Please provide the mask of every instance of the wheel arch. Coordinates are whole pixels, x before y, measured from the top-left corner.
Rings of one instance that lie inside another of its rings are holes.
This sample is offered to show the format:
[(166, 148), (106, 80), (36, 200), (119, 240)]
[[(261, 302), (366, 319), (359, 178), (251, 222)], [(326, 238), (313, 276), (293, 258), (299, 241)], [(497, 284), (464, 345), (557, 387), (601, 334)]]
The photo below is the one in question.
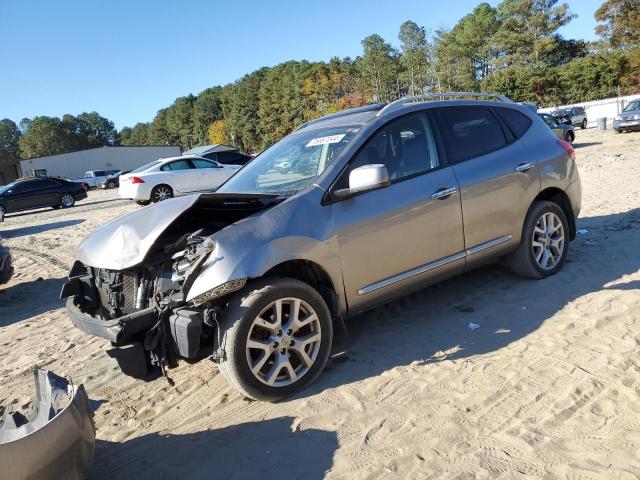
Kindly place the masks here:
[(278, 264), (269, 269), (262, 277), (287, 277), (299, 280), (308, 284), (317, 290), (326, 302), (332, 317), (337, 319), (341, 314), (340, 299), (330, 275), (322, 266), (310, 260), (292, 259)]
[(534, 201), (550, 201), (558, 205), (563, 211), (569, 224), (569, 236), (570, 240), (574, 240), (576, 236), (576, 221), (571, 202), (567, 194), (562, 190), (556, 187), (550, 187), (543, 190), (535, 197)]

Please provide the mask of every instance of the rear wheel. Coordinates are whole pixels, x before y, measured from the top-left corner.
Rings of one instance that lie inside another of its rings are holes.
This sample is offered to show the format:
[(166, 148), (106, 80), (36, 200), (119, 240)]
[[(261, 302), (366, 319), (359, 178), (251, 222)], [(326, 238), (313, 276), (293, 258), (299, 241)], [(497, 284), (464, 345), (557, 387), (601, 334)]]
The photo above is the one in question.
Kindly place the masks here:
[(250, 284), (231, 298), (222, 318), (223, 342), (224, 355), (219, 364), (221, 373), (233, 386), (246, 396), (259, 400), (275, 401), (293, 394), (314, 381), (323, 369), (329, 356), (333, 337), (333, 327), (328, 307), (319, 293), (306, 283), (291, 278), (265, 278)]
[(73, 195), (68, 193), (66, 193), (62, 195), (59, 205), (63, 208), (68, 208), (73, 207), (75, 203), (75, 199)]
[(573, 143), (574, 139), (575, 141), (575, 136), (573, 132), (569, 131), (565, 134), (565, 141), (570, 142), (568, 143)]
[(107, 185), (107, 189), (114, 189), (116, 186), (114, 182), (108, 182)]
[(525, 220), (521, 242), (518, 248), (508, 259), (509, 266), (513, 272), (522, 277), (539, 279), (553, 275), (561, 269), (565, 262), (568, 250), (569, 234), (568, 222), (562, 209), (555, 203), (548, 201), (538, 201), (533, 203), (527, 215)]
[(166, 200), (173, 197), (173, 192), (171, 187), (163, 184), (164, 185), (158, 185), (154, 187), (151, 193), (151, 201), (155, 203)]

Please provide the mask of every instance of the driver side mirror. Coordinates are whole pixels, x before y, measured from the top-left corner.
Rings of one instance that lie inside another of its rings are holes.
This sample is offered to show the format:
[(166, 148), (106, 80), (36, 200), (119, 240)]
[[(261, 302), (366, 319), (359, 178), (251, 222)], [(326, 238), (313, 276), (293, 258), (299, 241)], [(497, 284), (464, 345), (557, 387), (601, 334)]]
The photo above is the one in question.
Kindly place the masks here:
[(352, 197), (360, 193), (385, 187), (391, 184), (386, 166), (382, 164), (370, 164), (356, 168), (349, 173), (349, 188), (336, 190), (332, 193), (332, 197), (336, 200), (344, 200)]

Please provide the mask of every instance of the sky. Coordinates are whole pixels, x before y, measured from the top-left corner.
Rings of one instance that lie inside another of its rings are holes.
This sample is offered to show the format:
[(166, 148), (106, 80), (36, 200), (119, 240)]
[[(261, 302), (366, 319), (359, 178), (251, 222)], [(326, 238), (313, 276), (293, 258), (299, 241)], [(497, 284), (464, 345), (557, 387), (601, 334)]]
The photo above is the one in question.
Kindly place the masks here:
[[(361, 54), (360, 40), (375, 32), (398, 47), (397, 33), (402, 22), (412, 20), (428, 29), (451, 27), (478, 4), (481, 0), (341, 0), (272, 1), (158, 0), (0, 0), (0, 118), (9, 118), (18, 123), (22, 118), (40, 115), (57, 116), (95, 111), (112, 120), (118, 128), (152, 120), (158, 110), (168, 106), (179, 96), (198, 93), (208, 87), (229, 83), (256, 69), (290, 60), (328, 61), (333, 56), (354, 58)], [(567, 38), (595, 40), (593, 13), (603, 0), (568, 0), (570, 9), (579, 16), (559, 32)], [(495, 6), (499, 1), (488, 1)]]

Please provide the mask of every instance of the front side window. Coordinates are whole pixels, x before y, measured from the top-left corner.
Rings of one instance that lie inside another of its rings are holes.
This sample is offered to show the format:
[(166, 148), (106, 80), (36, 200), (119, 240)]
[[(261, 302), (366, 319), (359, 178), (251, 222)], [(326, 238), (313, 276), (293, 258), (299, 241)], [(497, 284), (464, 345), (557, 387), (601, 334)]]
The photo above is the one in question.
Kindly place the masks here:
[(178, 160), (166, 164), (161, 167), (162, 172), (163, 171), (174, 171), (187, 170), (191, 168), (188, 161), (186, 160)]
[(495, 151), (506, 146), (507, 142), (505, 135), (499, 122), (489, 108), (477, 107), (464, 107), (460, 108), (440, 109), (436, 110), (436, 117), (444, 138), (449, 161), (454, 164)]
[(376, 132), (356, 155), (350, 163), (348, 171), (340, 181), (339, 188), (346, 188), (348, 181), (348, 173), (354, 169), (369, 164), (382, 164), (386, 166), (391, 181), (397, 180), (434, 169), (439, 166), (439, 162), (433, 134), (426, 117), (423, 113), (415, 113), (393, 120)]
[(217, 192), (238, 193), (273, 193), (290, 194), (304, 190), (312, 185), (315, 181), (338, 157), (342, 151), (351, 141), (359, 130), (360, 126), (340, 126), (303, 130), (292, 134), (284, 138), (269, 148), (249, 163), (221, 187)]

